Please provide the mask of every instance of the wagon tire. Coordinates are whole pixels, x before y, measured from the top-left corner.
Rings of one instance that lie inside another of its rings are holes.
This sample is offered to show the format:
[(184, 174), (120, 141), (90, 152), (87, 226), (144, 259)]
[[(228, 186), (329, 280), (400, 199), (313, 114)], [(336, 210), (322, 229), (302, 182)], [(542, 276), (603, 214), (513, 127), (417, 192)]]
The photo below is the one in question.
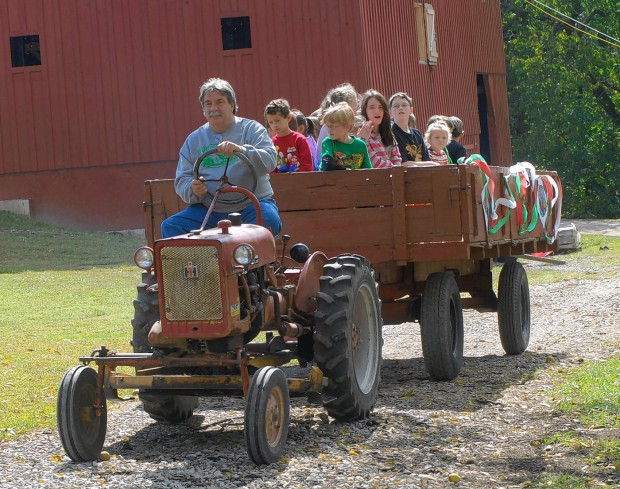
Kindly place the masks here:
[(248, 454), (252, 461), (258, 465), (274, 463), (280, 459), (285, 449), (288, 434), (290, 414), (290, 402), (288, 386), (286, 377), (281, 369), (273, 367), (261, 367), (253, 376), (248, 393), (244, 421), (244, 436)]
[(528, 348), (531, 326), (531, 319), (529, 285), (526, 272), (522, 264), (515, 261), (504, 264), (500, 273), (498, 288), (498, 325), (500, 338), (503, 349), (509, 355), (515, 355), (523, 353)]
[(452, 274), (447, 272), (431, 273), (427, 278), (421, 301), (421, 310), (420, 319), (422, 348), (425, 365), (431, 378), (438, 381), (452, 380), (458, 376), (463, 364), (464, 335), (463, 326), (463, 314), (459, 288)]
[(57, 424), (61, 443), (67, 454), (74, 462), (84, 462), (96, 460), (100, 455), (105, 439), (107, 428), (107, 407), (103, 389), (99, 387), (100, 414), (97, 415), (95, 405), (98, 375), (94, 369), (84, 366), (76, 366), (67, 371), (62, 378), (57, 399)]
[(315, 314), (314, 345), (314, 360), (328, 381), (323, 390), (324, 406), (329, 415), (337, 419), (347, 421), (366, 418), (370, 413), (377, 399), (382, 363), (382, 326), (381, 307), (372, 265), (363, 257), (356, 255), (341, 255), (328, 261), (323, 268), (323, 274), (320, 278), (320, 290), (317, 294), (317, 308)]

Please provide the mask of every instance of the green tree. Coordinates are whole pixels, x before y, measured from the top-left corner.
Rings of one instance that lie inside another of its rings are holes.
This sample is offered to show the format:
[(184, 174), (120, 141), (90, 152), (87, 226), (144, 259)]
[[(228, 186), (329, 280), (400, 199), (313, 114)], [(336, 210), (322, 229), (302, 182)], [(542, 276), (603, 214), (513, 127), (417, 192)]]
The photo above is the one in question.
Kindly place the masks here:
[[(579, 22), (574, 22), (546, 9), (533, 0), (501, 0), (503, 16), (513, 148), (513, 154), (518, 161), (531, 161), (538, 167), (559, 171), (564, 187), (564, 214), (573, 217), (620, 218), (620, 47), (593, 38), (582, 31), (591, 32), (582, 23), (616, 39), (620, 39), (620, 2), (616, 0), (543, 0), (544, 4)], [(554, 19), (536, 7), (541, 8), (559, 19)]]

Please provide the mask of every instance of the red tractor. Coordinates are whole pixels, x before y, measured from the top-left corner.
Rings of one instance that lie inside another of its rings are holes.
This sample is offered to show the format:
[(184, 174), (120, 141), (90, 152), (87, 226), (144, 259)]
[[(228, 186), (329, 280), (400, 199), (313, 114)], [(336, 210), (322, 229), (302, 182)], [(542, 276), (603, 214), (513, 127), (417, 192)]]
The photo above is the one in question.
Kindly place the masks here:
[[(57, 421), (62, 445), (71, 459), (77, 462), (96, 460), (103, 448), (107, 427), (106, 398), (115, 398), (117, 389), (137, 389), (145, 411), (156, 421), (175, 423), (184, 421), (194, 413), (200, 396), (242, 395), (246, 400), (244, 434), (248, 454), (257, 465), (277, 462), (285, 448), (289, 422), (289, 392), (306, 394), (311, 403), (321, 403), (332, 417), (345, 421), (366, 418), (376, 402), (382, 361), (382, 324), (381, 307), (372, 264), (361, 256), (345, 253), (330, 259), (319, 250), (311, 254), (304, 244), (293, 245), (287, 257), (288, 235), (277, 239), (263, 226), (260, 207), (253, 191), (230, 184), (225, 171), (213, 199), (214, 203), (222, 193), (237, 192), (255, 205), (258, 224), (241, 224), (239, 214), (232, 214), (213, 229), (202, 228), (180, 236), (156, 241), (153, 248), (144, 247), (135, 252), (135, 262), (143, 271), (134, 306), (132, 353), (120, 353), (101, 347), (64, 375), (58, 392)], [(194, 172), (196, 179), (201, 161), (215, 151), (208, 151), (195, 161)], [(116, 371), (120, 366), (135, 366), (135, 376)], [(251, 173), (254, 167), (242, 153), (235, 154)]]

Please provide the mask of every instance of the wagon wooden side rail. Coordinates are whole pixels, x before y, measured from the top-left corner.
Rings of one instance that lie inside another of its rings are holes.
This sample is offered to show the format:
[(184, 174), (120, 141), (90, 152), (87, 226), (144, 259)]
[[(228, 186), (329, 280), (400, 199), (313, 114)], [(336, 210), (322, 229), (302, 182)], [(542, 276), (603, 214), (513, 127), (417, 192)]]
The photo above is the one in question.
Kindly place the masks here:
[[(544, 237), (544, 233), (553, 234), (552, 225), (556, 215), (547, 220), (547, 230), (540, 225), (526, 233), (519, 233), (516, 213), (512, 213), (506, 224), (495, 235), (488, 232), (482, 207), (482, 183), (476, 167), (469, 165), (428, 168), (397, 168), (377, 170), (361, 170), (353, 172), (319, 172), (313, 173), (272, 175), (271, 181), (284, 225), (283, 232), (291, 236), (292, 242), (303, 241), (312, 249), (321, 249), (331, 256), (353, 249), (376, 263), (387, 261), (427, 261), (451, 259), (515, 256), (533, 252), (556, 250), (556, 243), (550, 244)], [(145, 181), (146, 236), (150, 244), (160, 237), (160, 224), (162, 220), (187, 206), (174, 192), (173, 179)], [(491, 167), (496, 185), (496, 197), (506, 193), (503, 177), (507, 174), (509, 168)], [(557, 180), (556, 172), (542, 172), (541, 175), (548, 175)]]
[[(491, 259), (557, 250), (557, 243), (553, 242), (554, 226), (560, 207), (549, 208), (544, 226), (541, 219), (528, 231), (523, 224), (523, 208), (534, 208), (540, 200), (532, 181), (529, 188), (521, 188), (520, 199), (508, 167), (489, 167), (490, 177), (489, 181), (478, 166), (470, 164), (449, 167), (375, 169), (369, 170), (272, 175), (271, 180), (283, 224), (283, 233), (291, 236), (291, 243), (303, 242), (313, 250), (321, 250), (329, 256), (354, 252), (369, 259), (375, 268), (379, 282), (385, 323), (397, 323), (418, 318), (420, 297), (427, 277), (432, 273), (450, 271), (454, 273), (461, 291), (468, 294), (463, 300), (463, 307), (484, 310), (496, 310), (496, 297), (492, 288)], [(160, 223), (166, 217), (182, 209), (185, 205), (174, 192), (172, 180), (152, 180), (145, 183), (146, 234), (150, 244), (160, 237)], [(492, 230), (493, 218), (483, 210), (511, 195), (522, 209), (497, 205), (498, 214), (506, 214), (504, 224)], [(541, 177), (560, 183), (555, 172), (538, 172)], [(533, 211), (528, 218), (532, 221)]]

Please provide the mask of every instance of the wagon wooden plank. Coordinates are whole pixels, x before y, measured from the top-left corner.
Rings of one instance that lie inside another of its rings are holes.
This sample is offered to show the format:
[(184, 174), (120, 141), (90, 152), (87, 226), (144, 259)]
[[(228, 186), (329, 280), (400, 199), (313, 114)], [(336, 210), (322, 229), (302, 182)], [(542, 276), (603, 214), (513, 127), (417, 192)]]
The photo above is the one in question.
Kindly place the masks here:
[(270, 176), (275, 198), (280, 211), (314, 210), (342, 208), (388, 206), (392, 206), (391, 179), (391, 174), (389, 170), (357, 170), (355, 171), (325, 172), (312, 172), (300, 174), (274, 174)]
[[(388, 206), (362, 209), (339, 209), (308, 211), (290, 211), (281, 213), (283, 224), (283, 233), (291, 235), (291, 243), (302, 242), (309, 246), (312, 251), (321, 250), (329, 256), (333, 256), (344, 252), (362, 254), (361, 250), (370, 250), (374, 256), (383, 250), (387, 252), (378, 254), (384, 256), (392, 256), (394, 244), (392, 217), (392, 210)], [(372, 260), (371, 256), (365, 256)]]

